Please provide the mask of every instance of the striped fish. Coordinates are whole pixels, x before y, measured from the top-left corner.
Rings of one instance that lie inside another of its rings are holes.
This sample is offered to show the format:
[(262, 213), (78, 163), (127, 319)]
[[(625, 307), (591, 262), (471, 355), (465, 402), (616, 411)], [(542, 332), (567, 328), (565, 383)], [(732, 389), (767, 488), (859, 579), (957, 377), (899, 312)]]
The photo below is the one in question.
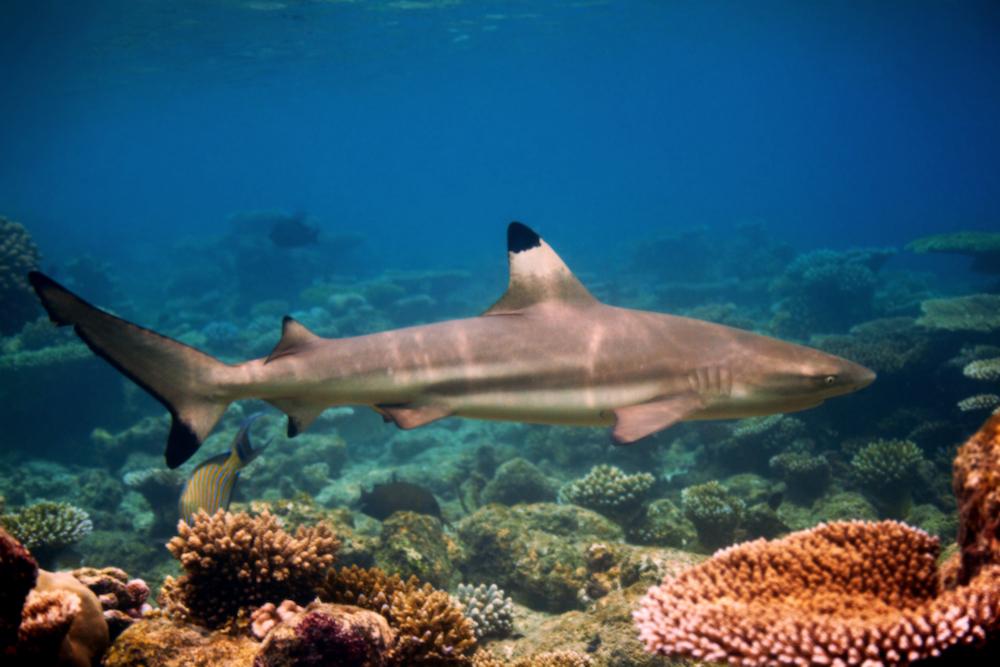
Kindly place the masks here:
[(238, 479), (240, 470), (249, 463), (266, 448), (270, 441), (255, 450), (250, 443), (250, 431), (252, 424), (264, 413), (255, 413), (244, 420), (232, 443), (230, 452), (211, 457), (196, 467), (185, 485), (179, 500), (179, 515), (185, 521), (191, 524), (193, 516), (199, 509), (211, 514), (220, 508), (228, 508), (235, 485)]

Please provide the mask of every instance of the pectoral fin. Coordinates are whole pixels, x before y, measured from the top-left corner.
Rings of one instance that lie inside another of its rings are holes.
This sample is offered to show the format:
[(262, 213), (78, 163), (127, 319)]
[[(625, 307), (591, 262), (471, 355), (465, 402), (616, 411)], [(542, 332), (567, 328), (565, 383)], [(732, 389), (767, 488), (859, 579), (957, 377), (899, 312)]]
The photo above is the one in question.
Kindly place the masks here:
[(683, 420), (704, 407), (702, 399), (695, 393), (686, 393), (645, 403), (615, 409), (614, 414), (616, 421), (611, 435), (617, 444), (627, 444), (665, 429), (678, 422)]
[(409, 404), (395, 405), (383, 405), (374, 406), (382, 415), (393, 422), (401, 429), (411, 429), (416, 428), (451, 415), (451, 410), (446, 406), (430, 404), (426, 405), (413, 405)]

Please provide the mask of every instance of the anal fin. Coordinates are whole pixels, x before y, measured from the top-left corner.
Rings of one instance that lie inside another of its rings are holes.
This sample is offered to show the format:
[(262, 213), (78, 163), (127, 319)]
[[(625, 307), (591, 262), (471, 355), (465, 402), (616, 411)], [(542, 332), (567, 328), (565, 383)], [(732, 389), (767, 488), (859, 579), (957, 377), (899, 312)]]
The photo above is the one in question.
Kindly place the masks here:
[(613, 440), (620, 444), (628, 444), (663, 430), (688, 417), (705, 406), (701, 397), (693, 393), (685, 393), (678, 395), (660, 399), (649, 402), (615, 409), (614, 414), (616, 421), (612, 433)]
[(413, 429), (449, 416), (453, 413), (447, 406), (433, 404), (421, 405), (408, 404), (390, 405), (383, 405), (374, 406), (382, 415), (392, 421), (401, 429)]

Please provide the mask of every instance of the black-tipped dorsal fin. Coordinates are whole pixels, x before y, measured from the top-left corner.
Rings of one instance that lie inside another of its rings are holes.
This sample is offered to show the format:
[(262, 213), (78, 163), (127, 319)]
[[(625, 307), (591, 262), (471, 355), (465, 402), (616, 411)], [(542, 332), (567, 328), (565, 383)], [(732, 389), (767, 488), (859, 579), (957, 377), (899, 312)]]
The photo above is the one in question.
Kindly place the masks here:
[(547, 243), (528, 227), (518, 222), (513, 222), (509, 224), (507, 237), (510, 277), (507, 291), (484, 315), (511, 314), (533, 305), (548, 301), (560, 301), (583, 305), (597, 303), (594, 298)]
[(282, 322), (282, 335), (278, 343), (264, 362), (269, 363), (277, 358), (291, 354), (312, 343), (320, 338), (295, 319), (286, 315)]

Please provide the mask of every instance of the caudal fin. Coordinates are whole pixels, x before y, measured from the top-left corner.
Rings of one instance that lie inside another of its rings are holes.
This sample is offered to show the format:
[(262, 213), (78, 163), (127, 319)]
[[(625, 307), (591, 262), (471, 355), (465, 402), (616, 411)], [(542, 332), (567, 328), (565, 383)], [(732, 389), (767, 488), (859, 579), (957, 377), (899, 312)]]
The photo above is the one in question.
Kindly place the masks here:
[(222, 362), (189, 346), (114, 316), (91, 305), (40, 272), (30, 272), (28, 278), (52, 321), (59, 326), (72, 325), (76, 333), (92, 350), (162, 403), (173, 417), (165, 454), (167, 465), (172, 468), (179, 466), (194, 454), (219, 420), (232, 398), (225, 388), (234, 369)]

